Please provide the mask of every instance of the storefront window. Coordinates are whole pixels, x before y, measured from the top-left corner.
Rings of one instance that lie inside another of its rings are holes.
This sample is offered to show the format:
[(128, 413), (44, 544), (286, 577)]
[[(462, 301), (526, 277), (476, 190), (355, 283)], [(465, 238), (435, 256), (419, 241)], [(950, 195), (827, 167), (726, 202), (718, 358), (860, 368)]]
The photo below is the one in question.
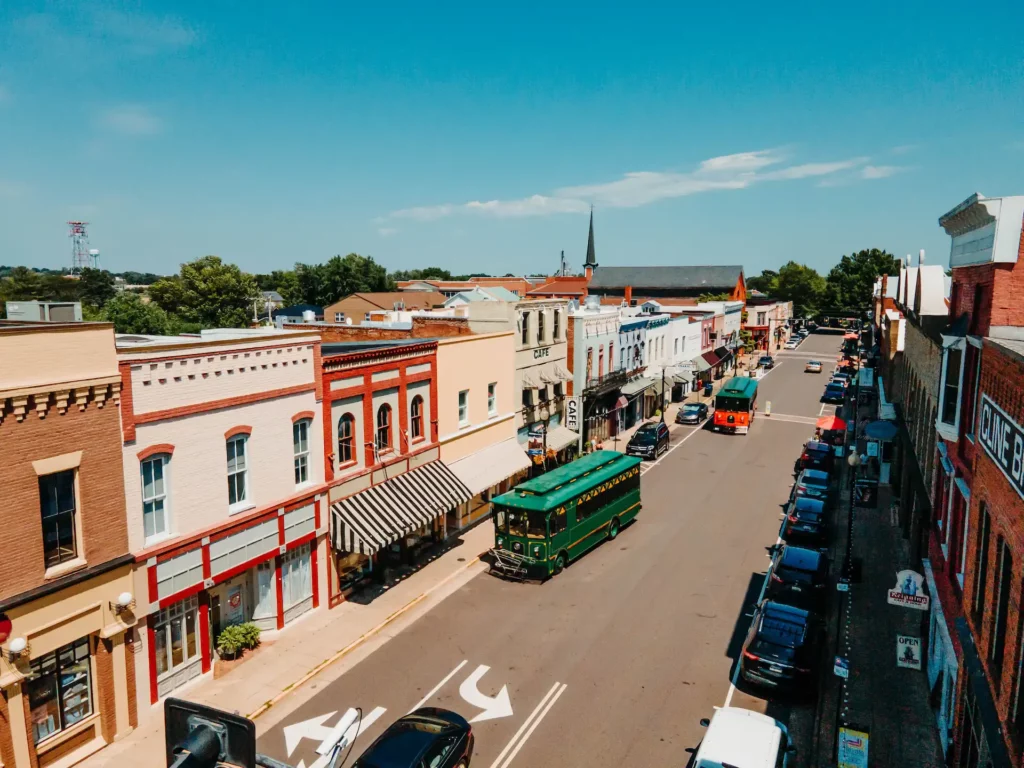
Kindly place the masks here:
[(336, 559), (338, 575), (339, 588), (343, 590), (352, 586), (370, 574), (372, 566), (369, 556), (356, 553), (338, 554)]
[(198, 619), (198, 599), (194, 596), (166, 608), (158, 614), (154, 623), (154, 639), (157, 674), (160, 677), (170, 674), (198, 658), (200, 653), (197, 633)]
[(258, 564), (257, 569), (257, 603), (253, 612), (253, 619), (265, 619), (276, 616), (276, 595), (273, 582), (274, 570), (274, 561), (272, 559)]
[(34, 740), (37, 744), (52, 735), (72, 726), (92, 714), (90, 649), (88, 638), (84, 638), (33, 661), (31, 674), (26, 683), (31, 711), (31, 724)]
[(310, 553), (310, 545), (307, 543), (286, 553), (282, 558), (283, 601), (286, 609), (312, 596), (312, 587)]

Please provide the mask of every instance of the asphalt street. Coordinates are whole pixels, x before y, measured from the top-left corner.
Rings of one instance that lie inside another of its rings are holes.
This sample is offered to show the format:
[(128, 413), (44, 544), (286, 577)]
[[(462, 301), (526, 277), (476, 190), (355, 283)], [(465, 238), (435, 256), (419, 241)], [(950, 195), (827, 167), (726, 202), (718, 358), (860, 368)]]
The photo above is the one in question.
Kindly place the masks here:
[[(260, 752), (294, 765), (312, 766), (320, 739), (348, 707), (360, 707), (372, 721), (356, 741), (356, 755), (393, 720), (419, 706), (450, 707), (472, 720), (476, 743), (473, 765), (482, 768), (517, 766), (685, 766), (703, 731), (698, 721), (726, 703), (767, 712), (788, 723), (798, 750), (797, 767), (805, 766), (813, 737), (815, 702), (774, 702), (732, 685), (734, 665), (769, 563), (766, 548), (777, 541), (783, 503), (791, 490), (793, 463), (820, 414), (833, 412), (818, 401), (841, 343), (840, 337), (813, 335), (793, 352), (776, 353), (777, 366), (759, 384), (760, 413), (747, 436), (722, 435), (707, 429), (673, 426), (671, 451), (643, 469), (641, 515), (612, 542), (605, 542), (546, 583), (510, 583), (483, 573), (322, 690), (259, 739)], [(822, 375), (804, 373), (805, 360), (816, 355), (825, 364)]]

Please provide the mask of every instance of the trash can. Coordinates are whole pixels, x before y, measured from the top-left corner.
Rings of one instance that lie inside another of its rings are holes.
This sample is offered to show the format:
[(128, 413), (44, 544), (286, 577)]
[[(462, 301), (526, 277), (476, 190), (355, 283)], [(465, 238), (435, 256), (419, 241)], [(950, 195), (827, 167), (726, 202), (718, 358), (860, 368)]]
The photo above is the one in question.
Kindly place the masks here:
[(704, 385), (703, 394), (704, 396), (709, 397), (713, 394), (713, 386), (712, 382)]

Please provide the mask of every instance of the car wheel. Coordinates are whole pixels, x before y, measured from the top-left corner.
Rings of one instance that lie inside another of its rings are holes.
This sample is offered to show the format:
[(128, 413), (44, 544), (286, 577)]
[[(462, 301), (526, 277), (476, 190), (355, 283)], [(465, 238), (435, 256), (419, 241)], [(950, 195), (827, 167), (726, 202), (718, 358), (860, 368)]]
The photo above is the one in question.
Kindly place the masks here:
[(556, 558), (554, 565), (553, 571), (553, 575), (558, 575), (564, 570), (565, 566), (565, 557), (563, 553), (559, 553)]
[(619, 532), (619, 522), (617, 518), (613, 518), (609, 526), (608, 536), (609, 540), (614, 540), (617, 536)]

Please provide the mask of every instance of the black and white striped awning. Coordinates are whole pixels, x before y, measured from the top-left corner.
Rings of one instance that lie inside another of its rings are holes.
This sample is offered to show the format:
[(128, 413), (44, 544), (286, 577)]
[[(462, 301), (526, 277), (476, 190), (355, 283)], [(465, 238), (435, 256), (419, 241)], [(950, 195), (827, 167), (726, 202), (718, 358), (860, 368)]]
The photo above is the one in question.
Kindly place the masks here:
[(473, 495), (465, 485), (443, 462), (436, 460), (411, 470), (332, 504), (332, 542), (335, 550), (363, 554), (372, 554), (429, 523), (441, 515), (471, 499)]

